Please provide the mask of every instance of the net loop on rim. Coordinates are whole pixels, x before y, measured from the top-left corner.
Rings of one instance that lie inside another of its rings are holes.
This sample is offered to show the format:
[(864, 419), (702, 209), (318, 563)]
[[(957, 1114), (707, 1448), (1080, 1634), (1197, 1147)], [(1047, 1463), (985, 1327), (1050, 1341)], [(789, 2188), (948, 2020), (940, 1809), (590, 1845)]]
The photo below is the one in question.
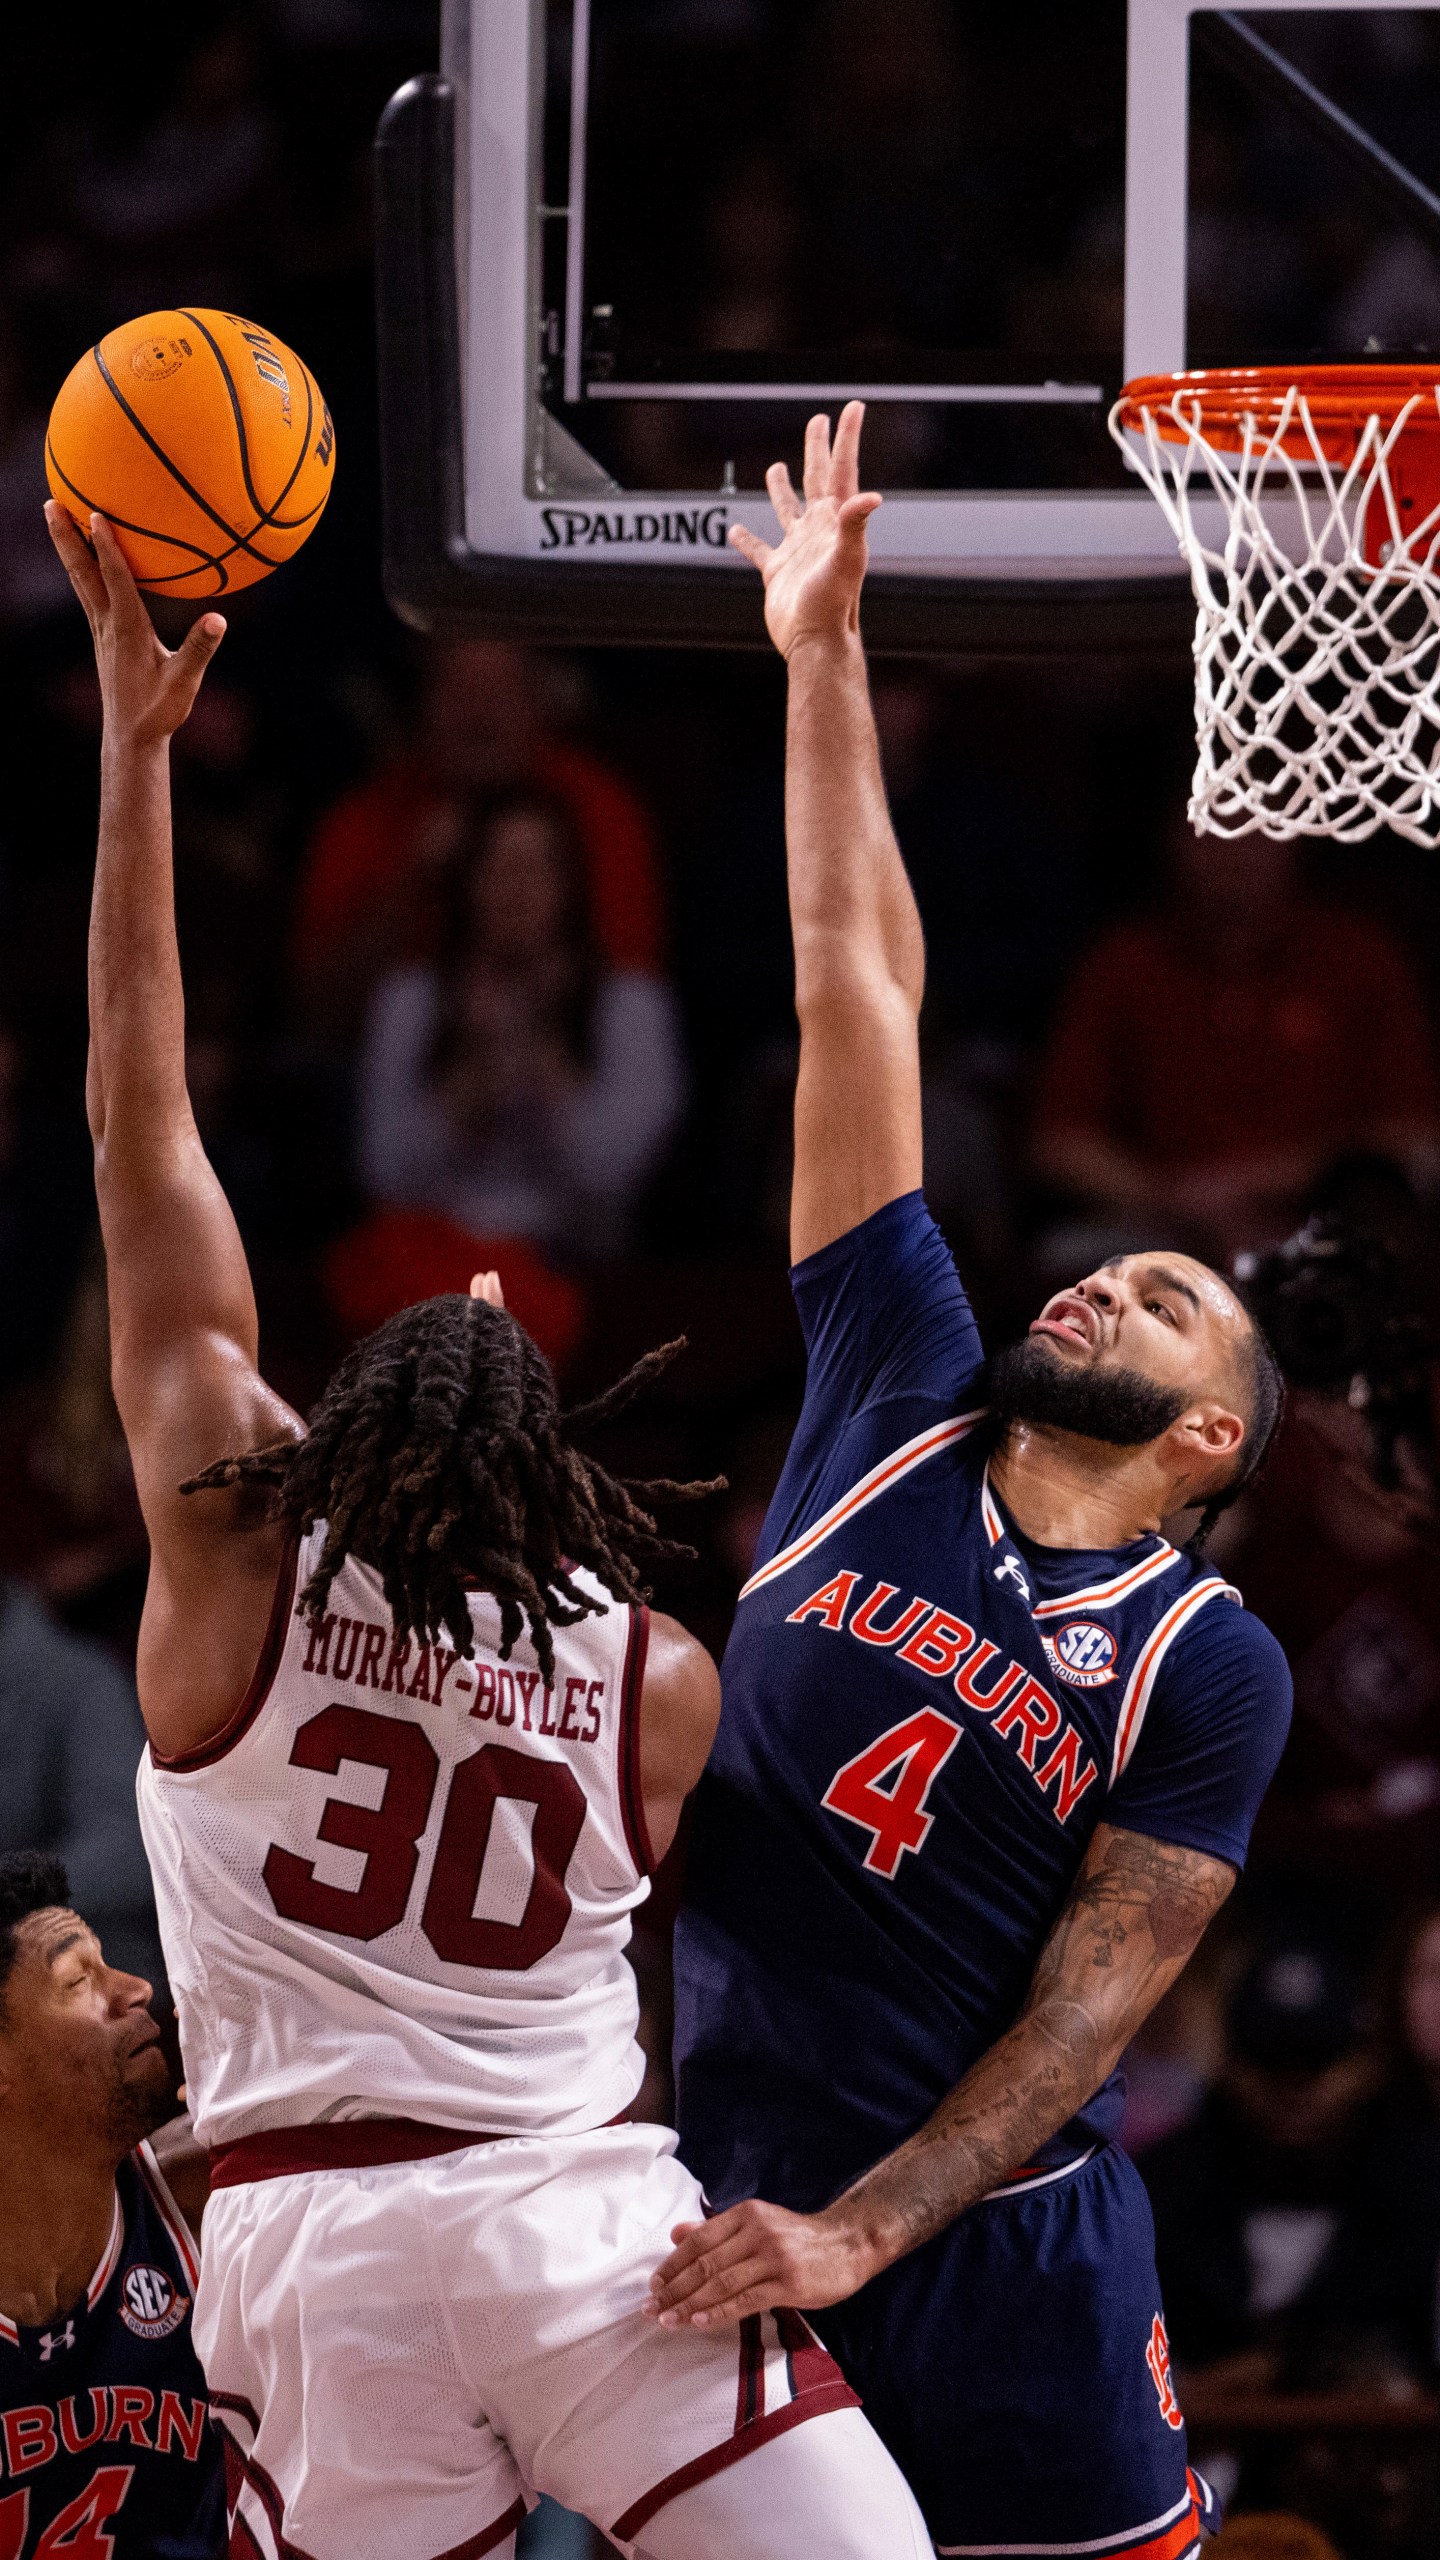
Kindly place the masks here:
[(1440, 841), (1440, 368), (1328, 367), (1298, 375), (1275, 367), (1151, 377), (1129, 383), (1110, 416), (1110, 433), (1139, 470), (1171, 525), (1194, 582), (1197, 759), (1188, 814), (1197, 829), (1224, 835), (1325, 836), (1356, 843), (1384, 826), (1421, 845)]

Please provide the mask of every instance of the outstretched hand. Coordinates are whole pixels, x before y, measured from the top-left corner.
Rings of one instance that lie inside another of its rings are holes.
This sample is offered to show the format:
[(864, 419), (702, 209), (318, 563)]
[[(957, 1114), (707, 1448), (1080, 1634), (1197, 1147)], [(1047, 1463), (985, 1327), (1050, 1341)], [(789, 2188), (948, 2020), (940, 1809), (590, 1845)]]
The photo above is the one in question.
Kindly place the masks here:
[(646, 2315), (663, 2327), (721, 2327), (777, 2306), (801, 2310), (827, 2307), (851, 2296), (882, 2264), (843, 2209), (843, 2200), (817, 2215), (796, 2213), (758, 2200), (748, 2200), (702, 2223), (681, 2223), (672, 2230), (673, 2252), (653, 2274)]
[(206, 669), (225, 634), (225, 619), (212, 612), (197, 620), (177, 650), (168, 650), (157, 636), (131, 572), (108, 522), (97, 512), (90, 517), (91, 540), (88, 544), (68, 512), (52, 500), (44, 509), (50, 534), (89, 622), (95, 647), (107, 732), (135, 745), (166, 741), (187, 719)]
[(765, 482), (782, 529), (782, 540), (773, 547), (739, 524), (730, 528), (729, 541), (764, 576), (766, 625), (777, 648), (787, 658), (799, 640), (814, 637), (838, 638), (858, 631), (860, 594), (868, 561), (866, 524), (882, 503), (879, 492), (860, 492), (858, 482), (859, 442), (865, 404), (853, 399), (841, 410), (832, 449), (828, 417), (812, 416), (805, 432), (803, 507), (783, 461), (770, 466)]

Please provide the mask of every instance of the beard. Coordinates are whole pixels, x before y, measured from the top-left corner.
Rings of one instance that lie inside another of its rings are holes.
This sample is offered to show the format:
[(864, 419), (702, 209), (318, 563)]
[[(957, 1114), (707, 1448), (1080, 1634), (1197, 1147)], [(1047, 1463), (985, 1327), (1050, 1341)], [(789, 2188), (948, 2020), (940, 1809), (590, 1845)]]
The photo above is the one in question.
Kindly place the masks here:
[(150, 2049), (140, 2071), (127, 2071), (123, 2063), (116, 2062), (103, 2102), (103, 2120), (107, 2137), (122, 2155), (147, 2138), (176, 2113), (178, 2104), (168, 2066), (159, 2047)]
[(1185, 1410), (1189, 1399), (1177, 1390), (1159, 1385), (1138, 1371), (1124, 1366), (1072, 1368), (1038, 1338), (1028, 1336), (992, 1357), (983, 1382), (991, 1412), (1003, 1423), (1021, 1421), (1057, 1429), (1116, 1446), (1139, 1447), (1160, 1438)]

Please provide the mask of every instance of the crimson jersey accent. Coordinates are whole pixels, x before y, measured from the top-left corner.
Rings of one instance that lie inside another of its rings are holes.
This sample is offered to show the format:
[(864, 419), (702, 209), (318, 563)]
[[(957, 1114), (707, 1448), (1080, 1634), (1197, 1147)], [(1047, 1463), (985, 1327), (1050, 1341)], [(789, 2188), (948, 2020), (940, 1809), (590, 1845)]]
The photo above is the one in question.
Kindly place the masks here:
[(497, 2134), (574, 2132), (609, 2122), (629, 2103), (642, 2078), (634, 1979), (624, 1954), (633, 1910), (650, 1889), (637, 1751), (646, 1613), (616, 1604), (583, 1572), (577, 1580), (605, 1604), (598, 1614), (555, 1630), (555, 1673), (547, 1688), (528, 1640), (500, 1660), (498, 1606), (487, 1593), (470, 1596), (474, 1657), (396, 1637), (377, 1574), (351, 1557), (340, 1568), (318, 1628), (295, 1613), (325, 1534), (322, 1522), (285, 1558), (258, 1672), (237, 1715), (206, 1748), (167, 1762), (147, 1751), (138, 1789), (198, 2136), (212, 2146), (281, 2127), (382, 2115)]

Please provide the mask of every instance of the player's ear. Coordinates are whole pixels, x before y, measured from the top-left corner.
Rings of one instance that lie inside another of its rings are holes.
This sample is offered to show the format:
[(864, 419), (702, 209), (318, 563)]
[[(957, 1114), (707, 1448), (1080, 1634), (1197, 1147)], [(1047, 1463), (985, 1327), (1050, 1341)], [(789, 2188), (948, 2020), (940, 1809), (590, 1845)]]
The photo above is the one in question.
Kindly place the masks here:
[(1208, 1462), (1217, 1462), (1235, 1454), (1245, 1436), (1245, 1424), (1240, 1417), (1220, 1403), (1195, 1408), (1181, 1420), (1179, 1428), (1187, 1437), (1195, 1451)]

